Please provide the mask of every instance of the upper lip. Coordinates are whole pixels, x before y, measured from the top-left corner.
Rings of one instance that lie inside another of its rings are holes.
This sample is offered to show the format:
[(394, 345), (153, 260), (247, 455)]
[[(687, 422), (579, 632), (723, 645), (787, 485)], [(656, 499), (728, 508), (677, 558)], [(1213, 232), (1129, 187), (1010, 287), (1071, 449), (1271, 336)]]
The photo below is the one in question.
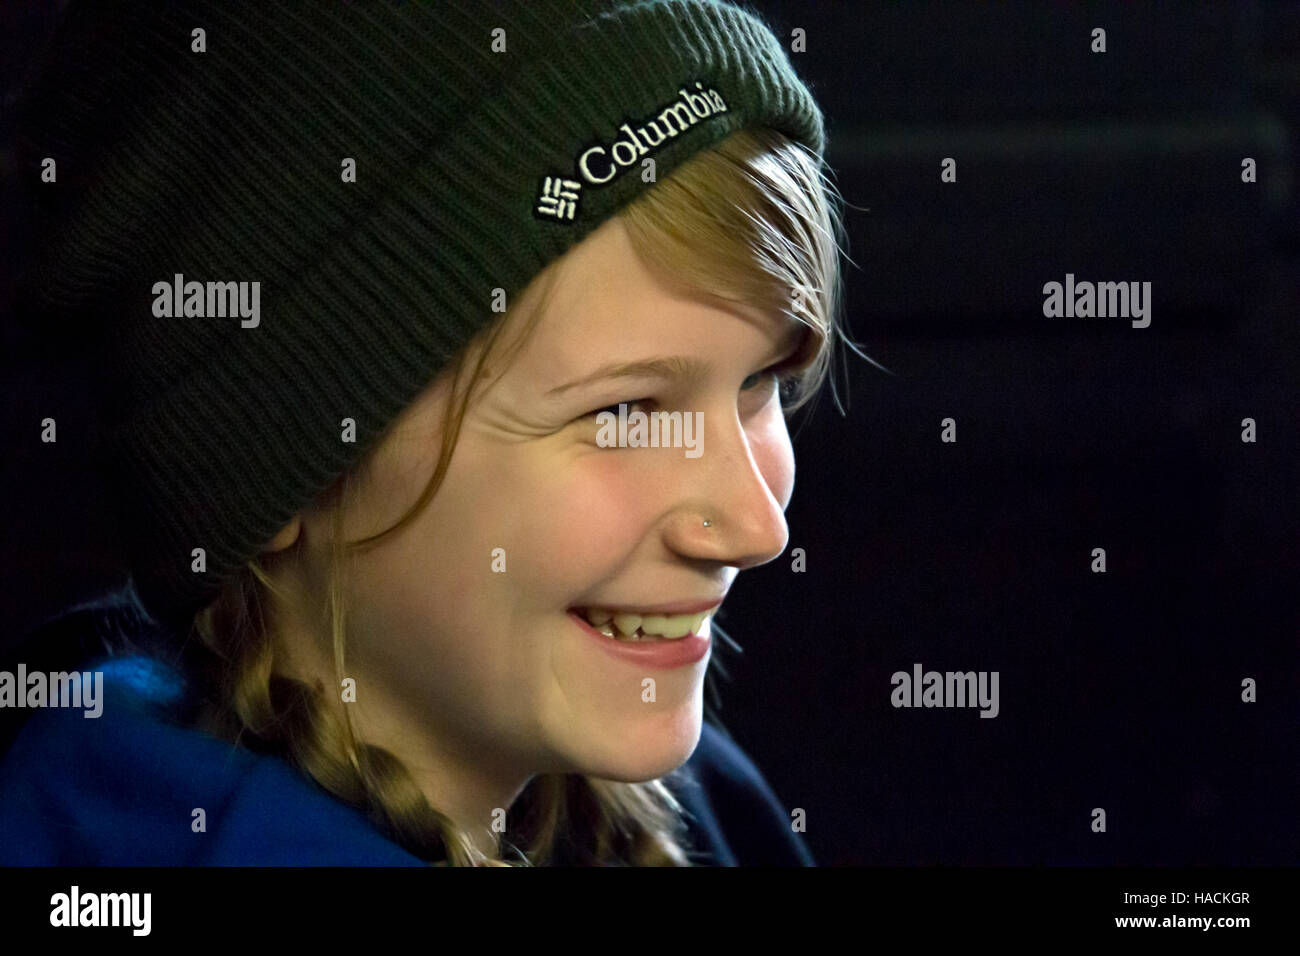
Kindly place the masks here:
[(715, 610), (722, 602), (722, 597), (703, 600), (688, 600), (673, 602), (651, 606), (631, 604), (594, 602), (589, 604), (574, 605), (573, 609), (588, 609), (595, 608), (645, 616), (669, 616), (695, 614)]

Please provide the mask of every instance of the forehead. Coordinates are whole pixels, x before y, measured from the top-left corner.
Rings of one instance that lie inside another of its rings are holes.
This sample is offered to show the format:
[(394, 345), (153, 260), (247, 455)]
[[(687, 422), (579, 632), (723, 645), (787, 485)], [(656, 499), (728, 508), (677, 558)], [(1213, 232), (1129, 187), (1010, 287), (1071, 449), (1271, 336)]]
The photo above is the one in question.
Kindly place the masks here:
[[(631, 360), (670, 354), (703, 354), (725, 326), (728, 335), (735, 336), (750, 326), (750, 335), (785, 338), (795, 323), (784, 315), (768, 315), (756, 307), (727, 302), (701, 300), (656, 272), (637, 255), (626, 229), (616, 216), (601, 226), (558, 261), (544, 307), (518, 358), (519, 370), (538, 381), (556, 382), (590, 368), (592, 362), (617, 358)], [(540, 288), (530, 287), (528, 308), (541, 307)]]

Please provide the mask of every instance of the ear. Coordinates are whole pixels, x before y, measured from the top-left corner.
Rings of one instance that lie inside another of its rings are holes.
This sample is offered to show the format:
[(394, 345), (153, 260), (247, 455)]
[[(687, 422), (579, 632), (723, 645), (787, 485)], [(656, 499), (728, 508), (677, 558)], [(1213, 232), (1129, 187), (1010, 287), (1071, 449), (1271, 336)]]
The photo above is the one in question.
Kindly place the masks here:
[(282, 528), (262, 549), (262, 553), (273, 553), (287, 549), (296, 542), (301, 532), (301, 516), (296, 516)]

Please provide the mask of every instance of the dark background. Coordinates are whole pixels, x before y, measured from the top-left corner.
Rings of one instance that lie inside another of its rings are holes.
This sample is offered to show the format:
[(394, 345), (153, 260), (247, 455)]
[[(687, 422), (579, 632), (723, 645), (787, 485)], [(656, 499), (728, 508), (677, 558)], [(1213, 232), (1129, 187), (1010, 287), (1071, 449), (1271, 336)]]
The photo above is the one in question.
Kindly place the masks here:
[[(1296, 183), (1300, 74), (1300, 5), (1256, 0), (1236, 3), (751, 2), (781, 36), (803, 27), (808, 50), (791, 56), (827, 113), (827, 160), (847, 201), (846, 317), (852, 335), (891, 375), (850, 354), (839, 377), (844, 417), (828, 392), (812, 414), (796, 418), (797, 489), (789, 512), (790, 546), (806, 550), (807, 571), (793, 573), (790, 554), (739, 577), (720, 622), (746, 651), (726, 658), (722, 718), (789, 807), (807, 811), (807, 842), (820, 864), (1294, 864), (1300, 861), (1297, 823), (1300, 667), (1297, 349), (1300, 344), (1300, 208)], [(124, 574), (102, 492), (85, 467), (96, 417), (87, 385), (95, 357), (39, 344), (11, 319), (12, 278), (23, 262), (22, 219), (7, 116), (0, 137), (4, 219), (2, 356), (6, 398), (0, 423), (6, 539), (0, 569), (0, 648), (61, 607), (114, 583)], [(976, 709), (893, 709), (890, 675), (920, 662), (925, 669), (999, 671), (1000, 714), (981, 720)], [(1152, 325), (1135, 330), (1125, 318), (1043, 318), (1043, 284), (1075, 280), (1152, 282)], [(5, 103), (31, 54), (53, 24), (57, 5), (10, 1), (0, 7)], [(39, 419), (59, 420), (58, 444), (39, 442)], [(942, 418), (957, 420), (957, 444), (939, 441)], [(1107, 53), (1090, 53), (1092, 28), (1107, 30)], [(957, 159), (957, 183), (940, 182), (942, 158)], [(1090, 572), (1092, 548), (1107, 549), (1107, 573)], [(1258, 681), (1258, 703), (1240, 701), (1242, 678)], [(1092, 808), (1106, 808), (1107, 833), (1090, 831)], [(1258, 182), (1241, 183), (1242, 158), (1256, 159)], [(1257, 420), (1258, 442), (1240, 441), (1242, 418)]]

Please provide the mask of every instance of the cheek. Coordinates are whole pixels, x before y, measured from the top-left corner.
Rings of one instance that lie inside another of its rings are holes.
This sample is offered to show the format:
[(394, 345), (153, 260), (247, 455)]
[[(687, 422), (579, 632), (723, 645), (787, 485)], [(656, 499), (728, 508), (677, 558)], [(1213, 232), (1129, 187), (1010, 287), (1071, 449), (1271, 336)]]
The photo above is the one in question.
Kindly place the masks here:
[(635, 466), (636, 453), (625, 450), (612, 449), (583, 453), (580, 459), (557, 466), (549, 481), (534, 491), (534, 500), (540, 511), (530, 533), (532, 538), (544, 537), (555, 559), (589, 565), (617, 558), (649, 520), (655, 507), (654, 496), (646, 493), (653, 477), (648, 468)]
[[(423, 640), (437, 640), (442, 631), (462, 632), (467, 622), (481, 619), (484, 601), (491, 602), (505, 575), (493, 573), (493, 548), (510, 546), (501, 533), (501, 470), (479, 462), (471, 443), (458, 450), (440, 486), (409, 522), (373, 547), (358, 548), (353, 559), (354, 577), (377, 632), (395, 635), (420, 623)], [(364, 505), (355, 514), (348, 535), (353, 541), (389, 528), (415, 508), (437, 465), (436, 435), (424, 440), (412, 439), (375, 464), (364, 490)]]
[[(630, 544), (639, 540), (655, 512), (654, 475), (637, 461), (637, 453), (614, 449), (548, 449), (539, 445), (504, 458), (466, 454), (454, 465), (451, 479), (430, 504), (434, 517), (426, 535), (442, 557), (434, 584), (457, 608), (472, 604), (478, 620), (524, 619), (539, 609), (558, 608), (592, 586), (592, 580), (624, 559)], [(494, 548), (504, 549), (505, 573), (491, 573)]]
[[(520, 666), (513, 602), (518, 599), (519, 585), (544, 556), (507, 532), (508, 508), (519, 505), (517, 487), (481, 471), (467, 473), (453, 465), (441, 487), (411, 523), (373, 549), (363, 549), (354, 562), (355, 606), (348, 611), (355, 628), (348, 653), (388, 682), (393, 691), (420, 707), (435, 706), (446, 716), (478, 713), (493, 694), (510, 685), (510, 672)], [(395, 519), (414, 504), (429, 472), (406, 471), (409, 482), (394, 480), (375, 492), (391, 494)], [(503, 565), (495, 564), (494, 548), (501, 548)]]

